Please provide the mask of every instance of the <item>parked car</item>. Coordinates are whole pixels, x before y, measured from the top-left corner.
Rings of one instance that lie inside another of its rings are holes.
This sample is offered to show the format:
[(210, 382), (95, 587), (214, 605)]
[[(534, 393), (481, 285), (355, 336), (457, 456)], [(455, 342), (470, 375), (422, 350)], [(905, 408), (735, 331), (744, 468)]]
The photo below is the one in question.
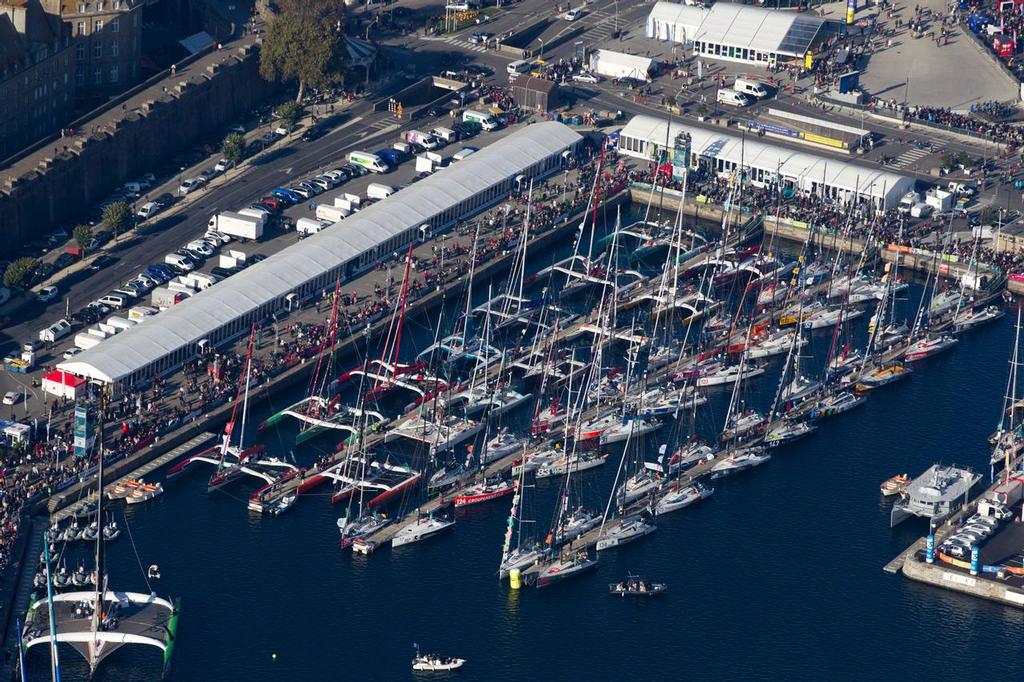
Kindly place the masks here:
[(59, 295), (59, 291), (57, 287), (53, 285), (42, 288), (37, 295), (37, 300), (42, 303), (47, 303), (56, 299)]
[(279, 198), (271, 196), (260, 198), (259, 205), (266, 207), (274, 213), (279, 213), (284, 207), (284, 202)]
[(225, 278), (235, 274), (241, 270), (237, 267), (227, 268), (219, 266), (215, 266), (215, 267), (211, 269), (211, 273), (217, 276)]
[(290, 191), (304, 199), (309, 199), (313, 196), (313, 192), (306, 188), (298, 186), (294, 186), (288, 189)]
[(225, 158), (220, 158), (213, 167), (215, 172), (222, 173), (233, 167), (236, 164), (232, 161)]
[(180, 183), (178, 190), (181, 195), (186, 195), (199, 188), (203, 183), (197, 178), (187, 178)]
[(145, 220), (153, 216), (160, 211), (162, 207), (156, 202), (151, 201), (144, 204), (140, 207), (136, 214), (138, 218)]
[(207, 182), (208, 182), (217, 176), (218, 172), (213, 169), (206, 169), (201, 172), (199, 177), (203, 178)]
[(4, 405), (12, 406), (19, 402), (22, 398), (22, 393), (14, 391), (9, 391), (4, 394), (2, 401)]
[(69, 360), (73, 358), (77, 355), (82, 352), (82, 349), (77, 347), (71, 347), (63, 353), (63, 360)]
[(302, 140), (307, 141), (313, 141), (318, 139), (327, 134), (328, 130), (326, 126), (318, 125), (314, 125), (305, 130), (301, 137)]
[(54, 271), (58, 271), (68, 267), (78, 260), (75, 256), (66, 252), (61, 254), (54, 260), (53, 265)]
[(581, 82), (591, 84), (596, 84), (600, 83), (601, 79), (597, 76), (591, 73), (583, 72), (584, 73), (579, 73), (572, 76), (572, 80), (577, 82)]
[(90, 263), (89, 270), (93, 271), (97, 271), (109, 266), (116, 262), (118, 260), (111, 256), (103, 254), (99, 256)]
[(174, 203), (175, 199), (174, 195), (165, 192), (158, 196), (154, 201), (162, 209), (166, 208), (170, 206)]

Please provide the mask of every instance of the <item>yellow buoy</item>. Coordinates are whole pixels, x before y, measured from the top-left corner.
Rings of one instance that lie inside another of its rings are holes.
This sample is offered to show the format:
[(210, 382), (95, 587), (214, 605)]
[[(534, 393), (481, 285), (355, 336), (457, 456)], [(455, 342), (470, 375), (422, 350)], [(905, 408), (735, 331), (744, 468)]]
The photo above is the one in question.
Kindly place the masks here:
[(516, 568), (509, 571), (509, 577), (510, 585), (511, 589), (516, 590), (520, 589), (521, 585), (521, 575), (520, 570)]

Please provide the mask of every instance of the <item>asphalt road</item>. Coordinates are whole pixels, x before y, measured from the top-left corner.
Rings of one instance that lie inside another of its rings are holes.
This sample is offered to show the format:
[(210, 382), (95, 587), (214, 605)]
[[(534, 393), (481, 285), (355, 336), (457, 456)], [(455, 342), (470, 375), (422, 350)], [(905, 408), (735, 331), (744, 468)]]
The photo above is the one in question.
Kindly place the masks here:
[[(240, 209), (279, 186), (341, 164), (347, 152), (356, 149), (376, 149), (398, 139), (398, 129), (414, 127), (407, 123), (401, 125), (386, 113), (371, 113), (371, 97), (351, 105), (330, 134), (311, 143), (297, 139), (228, 181), (215, 182), (175, 215), (164, 217), (142, 235), (108, 247), (120, 261), (106, 270), (62, 284), (62, 297), (48, 305), (31, 304), (20, 311), (13, 323), (2, 332), (7, 338), (4, 350), (35, 336), (42, 327), (96, 299), (171, 252), (205, 232), (207, 220), (218, 211)], [(642, 44), (642, 23), (651, 5), (610, 2), (587, 3), (583, 17), (572, 23), (555, 17), (551, 4), (538, 0), (524, 0), (499, 13), (495, 20), (443, 38), (412, 34), (388, 43), (420, 55), (414, 62), (424, 70), (423, 65), (436, 63), (443, 55), (455, 63), (479, 63), (495, 70), (490, 82), (507, 84), (505, 67), (512, 57), (471, 44), (467, 38), (480, 29), (497, 35), (549, 15), (553, 23), (536, 40), (545, 44), (544, 59), (571, 58), (578, 40), (591, 47), (621, 47), (613, 36), (616, 25), (621, 28), (631, 50)], [(802, 98), (783, 95), (778, 102), (799, 113), (860, 124), (878, 134), (883, 142), (874, 152), (855, 158), (818, 149), (814, 153), (876, 166), (882, 155), (905, 160), (906, 166), (887, 169), (931, 181), (927, 170), (937, 164), (933, 154), (919, 154), (908, 139), (926, 140), (952, 152), (965, 151), (977, 158), (992, 151), (951, 135), (905, 131), (869, 118), (862, 121), (811, 107)], [(657, 105), (661, 94), (650, 97), (647, 104), (635, 103), (628, 92), (608, 82), (578, 89), (589, 94), (580, 106), (666, 116), (665, 110)], [(273, 253), (293, 241), (288, 236), (257, 246), (247, 245), (243, 251)], [(546, 47), (563, 34), (582, 26), (584, 33), (551, 50)], [(655, 90), (675, 94), (679, 86), (664, 75), (655, 82)], [(748, 66), (722, 62), (728, 75), (750, 70)], [(151, 196), (175, 189), (178, 177), (171, 182), (150, 192)], [(441, 121), (418, 121), (415, 127), (430, 129)], [(778, 139), (769, 142), (806, 152), (809, 147), (788, 145)], [(309, 215), (304, 206), (291, 208), (292, 216)], [(708, 82), (705, 91), (714, 102), (714, 86)], [(693, 118), (686, 119), (691, 125), (704, 125)], [(1005, 202), (1018, 199), (1006, 193)]]

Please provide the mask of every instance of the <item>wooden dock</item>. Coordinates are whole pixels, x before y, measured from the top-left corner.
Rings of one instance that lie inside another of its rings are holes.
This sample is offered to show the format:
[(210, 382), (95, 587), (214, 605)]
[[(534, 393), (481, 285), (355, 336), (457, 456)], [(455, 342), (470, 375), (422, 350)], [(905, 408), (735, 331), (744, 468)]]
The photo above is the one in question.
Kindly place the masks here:
[[(204, 432), (145, 464), (133, 470), (130, 474), (121, 477), (105, 485), (104, 492), (112, 490), (118, 484), (128, 480), (140, 478), (194, 451), (198, 450), (212, 441), (217, 439), (217, 434), (210, 432)], [(76, 504), (68, 506), (51, 515), (51, 522), (60, 522), (73, 515), (78, 504), (96, 502), (96, 493), (92, 492)]]

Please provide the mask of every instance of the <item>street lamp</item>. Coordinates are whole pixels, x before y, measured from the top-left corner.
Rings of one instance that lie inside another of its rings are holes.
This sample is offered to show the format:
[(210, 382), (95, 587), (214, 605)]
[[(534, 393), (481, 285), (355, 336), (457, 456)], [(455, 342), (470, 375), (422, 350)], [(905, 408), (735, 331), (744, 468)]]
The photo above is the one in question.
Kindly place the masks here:
[(539, 41), (541, 45), (540, 52), (538, 56), (542, 58), (543, 57), (544, 49), (544, 42), (543, 38), (538, 38)]

